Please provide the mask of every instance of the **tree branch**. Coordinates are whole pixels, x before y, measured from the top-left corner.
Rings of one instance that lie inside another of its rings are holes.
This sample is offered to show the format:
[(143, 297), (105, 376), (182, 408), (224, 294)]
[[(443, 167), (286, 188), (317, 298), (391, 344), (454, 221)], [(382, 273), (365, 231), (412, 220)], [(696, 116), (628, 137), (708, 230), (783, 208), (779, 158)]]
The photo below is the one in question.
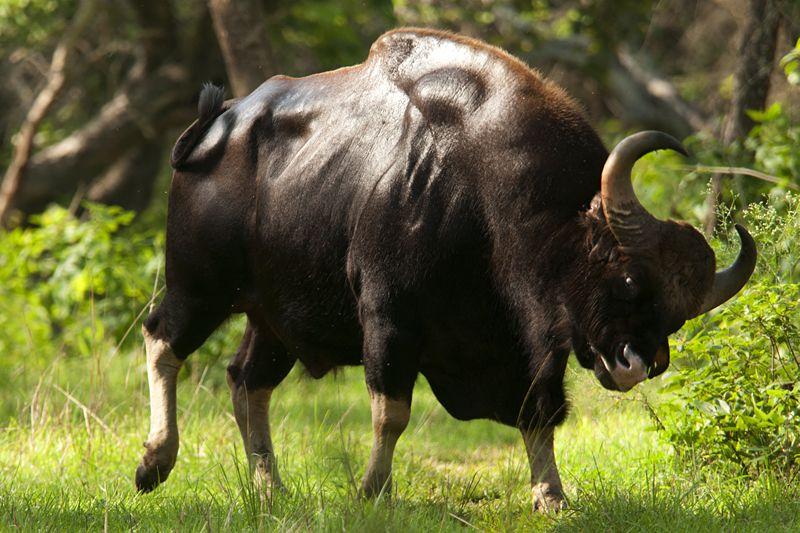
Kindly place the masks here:
[(644, 68), (631, 54), (624, 50), (606, 53), (592, 52), (591, 41), (581, 36), (544, 42), (526, 57), (532, 65), (541, 66), (555, 63), (581, 72), (599, 82), (608, 96), (605, 100), (605, 104), (613, 114), (628, 123), (666, 131), (680, 138), (709, 127), (704, 117), (679, 95), (674, 85), (663, 77)]
[[(709, 124), (701, 114), (686, 101), (681, 98), (676, 87), (668, 80), (657, 73), (647, 69), (641, 64), (626, 50), (622, 50), (616, 55), (620, 66), (625, 72), (625, 76), (636, 82), (636, 90), (652, 101), (650, 113), (654, 115), (656, 125), (660, 122), (668, 125), (665, 129), (676, 134), (681, 138), (695, 132), (709, 129)], [(615, 94), (622, 94), (619, 87)]]
[(141, 211), (149, 204), (155, 182), (164, 161), (163, 157), (164, 147), (160, 140), (154, 141), (144, 141), (131, 149), (108, 168), (105, 173), (92, 184), (86, 196), (89, 201), (117, 205), (130, 210)]
[(164, 131), (189, 122), (194, 117), (190, 104), (196, 88), (185, 69), (175, 64), (165, 64), (147, 77), (136, 77), (117, 92), (86, 125), (59, 142), (39, 152), (32, 157), (27, 169), (26, 178), (10, 206), (26, 213), (38, 210), (60, 195), (70, 195), (79, 183), (91, 181), (144, 139), (157, 140)]
[(77, 12), (65, 34), (55, 48), (47, 76), (46, 84), (36, 97), (21, 126), (15, 145), (11, 163), (5, 173), (0, 191), (0, 222), (5, 223), (11, 206), (20, 187), (21, 182), (31, 158), (36, 131), (63, 87), (66, 79), (66, 69), (76, 41), (93, 18), (98, 4), (95, 0), (82, 0)]

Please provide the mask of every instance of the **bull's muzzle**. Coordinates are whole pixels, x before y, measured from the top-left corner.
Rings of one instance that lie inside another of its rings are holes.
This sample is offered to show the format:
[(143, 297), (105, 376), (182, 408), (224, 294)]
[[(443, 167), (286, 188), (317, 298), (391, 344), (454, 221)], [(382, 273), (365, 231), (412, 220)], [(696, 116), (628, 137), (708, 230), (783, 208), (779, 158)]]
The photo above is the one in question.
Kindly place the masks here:
[(648, 369), (644, 362), (643, 358), (632, 348), (630, 344), (626, 344), (622, 352), (617, 354), (613, 365), (608, 362), (605, 357), (601, 355), (600, 359), (617, 387), (619, 391), (625, 392), (633, 388), (634, 386), (648, 378)]

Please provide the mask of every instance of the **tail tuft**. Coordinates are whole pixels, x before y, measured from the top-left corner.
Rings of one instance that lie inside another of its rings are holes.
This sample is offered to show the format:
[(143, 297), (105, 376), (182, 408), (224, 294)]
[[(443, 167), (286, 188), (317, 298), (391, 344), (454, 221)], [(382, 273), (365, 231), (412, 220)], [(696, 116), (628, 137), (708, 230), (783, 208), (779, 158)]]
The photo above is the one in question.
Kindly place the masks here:
[(197, 143), (201, 140), (212, 123), (224, 110), (224, 89), (207, 82), (203, 84), (198, 101), (198, 119), (180, 136), (173, 149), (171, 156), (171, 166), (175, 169), (179, 169), (189, 157)]
[(219, 115), (223, 105), (224, 99), (224, 88), (216, 86), (209, 82), (204, 83), (199, 96), (198, 105), (198, 123), (203, 125), (215, 118)]

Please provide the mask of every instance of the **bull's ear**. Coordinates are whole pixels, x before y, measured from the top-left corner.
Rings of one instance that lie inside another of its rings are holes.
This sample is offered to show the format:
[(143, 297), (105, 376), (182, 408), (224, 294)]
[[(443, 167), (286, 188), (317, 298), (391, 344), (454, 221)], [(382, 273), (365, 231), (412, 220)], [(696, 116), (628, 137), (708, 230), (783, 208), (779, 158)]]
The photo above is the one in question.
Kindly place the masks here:
[(172, 151), (170, 163), (174, 169), (178, 169), (188, 158), (195, 147), (204, 136), (215, 119), (229, 108), (236, 100), (224, 101), (224, 89), (210, 84), (205, 84), (201, 90), (198, 102), (198, 119), (194, 122), (181, 134)]

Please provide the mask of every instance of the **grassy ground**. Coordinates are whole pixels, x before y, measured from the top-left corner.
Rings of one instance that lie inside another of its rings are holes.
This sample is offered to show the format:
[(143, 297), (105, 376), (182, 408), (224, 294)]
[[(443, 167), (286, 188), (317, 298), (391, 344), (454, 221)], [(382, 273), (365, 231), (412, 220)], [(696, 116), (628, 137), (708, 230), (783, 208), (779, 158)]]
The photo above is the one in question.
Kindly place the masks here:
[[(181, 449), (176, 467), (167, 483), (151, 495), (135, 495), (132, 478), (147, 430), (146, 380), (142, 352), (84, 359), (59, 358), (49, 363), (0, 360), (0, 528), (67, 531), (76, 529), (199, 530), (464, 530), (592, 530), (731, 531), (800, 530), (800, 490), (774, 473), (754, 482), (680, 462), (652, 429), (640, 392), (625, 396), (607, 393), (584, 371), (570, 368), (568, 377), (574, 408), (566, 424), (556, 432), (556, 452), (571, 509), (556, 516), (533, 515), (528, 488), (528, 467), (517, 431), (484, 420), (466, 423), (451, 419), (436, 402), (423, 378), (416, 388), (411, 424), (400, 442), (395, 459), (395, 494), (391, 501), (363, 502), (355, 494), (371, 443), (368, 401), (361, 369), (351, 369), (316, 382), (296, 370), (273, 395), (273, 437), (286, 490), (264, 509), (249, 483), (240, 442), (224, 383), (224, 363), (205, 366), (195, 361), (179, 386)], [(649, 398), (658, 396), (653, 389), (645, 390)]]

